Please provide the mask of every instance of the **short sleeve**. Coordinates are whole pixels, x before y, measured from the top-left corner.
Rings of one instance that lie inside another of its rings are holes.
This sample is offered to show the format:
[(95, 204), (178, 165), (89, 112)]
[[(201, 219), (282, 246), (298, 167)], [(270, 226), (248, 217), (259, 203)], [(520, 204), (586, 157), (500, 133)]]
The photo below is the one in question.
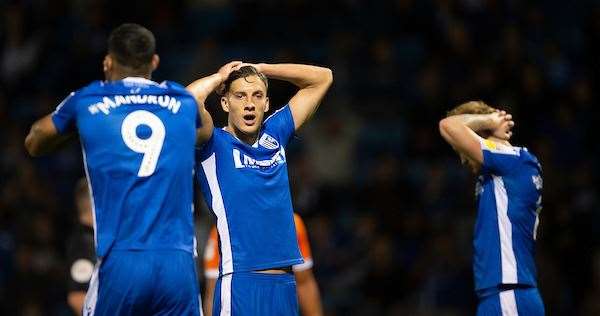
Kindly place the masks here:
[(294, 271), (301, 271), (309, 269), (313, 267), (313, 260), (310, 245), (306, 228), (303, 221), (299, 215), (294, 214), (294, 218), (295, 224), (298, 243), (300, 250), (302, 256), (304, 260), (304, 263), (293, 266)]
[(289, 105), (286, 105), (281, 108), (268, 117), (265, 121), (265, 131), (266, 131), (276, 137), (283, 147), (286, 147), (289, 142), (295, 131), (295, 127), (291, 111)]
[(209, 235), (204, 252), (204, 272), (206, 278), (215, 279), (217, 278), (219, 273), (218, 268), (219, 268), (220, 258), (218, 246), (218, 236), (217, 231), (215, 226), (211, 230)]
[(196, 160), (198, 162), (202, 162), (210, 157), (211, 154), (214, 153), (214, 147), (217, 135), (220, 131), (218, 129), (214, 128), (212, 134), (209, 139), (205, 142), (197, 146), (195, 150)]
[(73, 92), (63, 100), (56, 108), (52, 115), (52, 120), (57, 130), (61, 134), (68, 133), (74, 130), (75, 128), (77, 96), (77, 92)]
[(483, 156), (482, 172), (497, 175), (505, 175), (511, 172), (520, 158), (520, 153), (519, 149), (511, 146), (506, 146), (493, 142), (493, 141), (485, 139), (481, 141), (481, 145)]

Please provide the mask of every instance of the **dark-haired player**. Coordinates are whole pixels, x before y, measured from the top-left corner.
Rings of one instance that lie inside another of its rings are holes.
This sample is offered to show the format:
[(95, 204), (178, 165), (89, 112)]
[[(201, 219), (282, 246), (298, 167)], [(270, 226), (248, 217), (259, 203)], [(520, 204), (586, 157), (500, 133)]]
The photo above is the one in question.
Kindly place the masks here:
[[(219, 234), (221, 259), (214, 297), (213, 315), (298, 315), (298, 307), (294, 277), (291, 267), (303, 262), (296, 237), (286, 161), (286, 147), (295, 131), (302, 126), (316, 110), (332, 82), (332, 72), (327, 68), (294, 64), (246, 64), (238, 66), (221, 85), (221, 104), (224, 111), (228, 113), (228, 122), (224, 128), (214, 128), (207, 141), (196, 151), (197, 169), (196, 174), (206, 201), (217, 217), (217, 229)], [(268, 111), (270, 106), (267, 94), (268, 78), (287, 81), (297, 86), (298, 90), (288, 103), (263, 121), (264, 113)], [(204, 89), (204, 97), (196, 98), (200, 104), (213, 89)]]
[[(194, 242), (192, 195), (195, 144), (213, 130), (210, 118), (201, 118), (208, 123), (200, 127), (199, 108), (194, 98), (184, 87), (169, 81), (158, 83), (149, 79), (159, 63), (159, 57), (155, 53), (155, 38), (149, 30), (136, 24), (124, 24), (112, 31), (108, 41), (108, 53), (102, 63), (106, 81), (97, 81), (70, 94), (53, 112), (33, 124), (24, 144), (31, 155), (37, 156), (52, 150), (70, 135), (79, 133), (92, 201), (97, 262), (86, 298), (83, 315), (200, 315), (200, 300), (193, 256)], [(222, 68), (225, 77), (233, 65)]]
[(525, 148), (512, 146), (508, 141), (512, 135), (513, 120), (511, 115), (493, 108), (482, 102), (468, 102), (453, 109), (439, 124), (440, 134), (459, 155), (463, 164), (467, 164), (478, 177), (476, 191), (478, 210), (474, 236), (474, 263), (475, 289), (479, 300), (477, 316), (514, 316), (518, 315), (535, 316), (544, 315), (544, 306), (537, 287), (535, 258), (535, 244), (539, 213), (541, 209), (541, 192), (542, 188), (541, 167), (536, 157)]

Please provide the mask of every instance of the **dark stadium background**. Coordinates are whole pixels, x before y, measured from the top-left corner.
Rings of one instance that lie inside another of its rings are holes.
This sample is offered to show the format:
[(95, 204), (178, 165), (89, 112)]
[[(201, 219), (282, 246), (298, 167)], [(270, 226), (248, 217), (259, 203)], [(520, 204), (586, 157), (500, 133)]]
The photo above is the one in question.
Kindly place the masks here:
[[(254, 62), (302, 62), (332, 67), (335, 83), (312, 122), (300, 133), (288, 155), (296, 210), (305, 218), (314, 251), (315, 269), (327, 315), (473, 315), (476, 307), (471, 272), (471, 237), (474, 218), (473, 180), (438, 134), (437, 123), (448, 109), (466, 100), (479, 99), (511, 110), (517, 123), (513, 143), (526, 146), (539, 156), (544, 168), (544, 204), (538, 241), (539, 284), (548, 315), (600, 315), (600, 214), (598, 192), (598, 105), (600, 78), (600, 1), (397, 0), (393, 1), (336, 0), (332, 1), (238, 1), (230, 0), (130, 1), (0, 0), (0, 315), (71, 315), (66, 303), (65, 241), (76, 220), (72, 194), (75, 181), (83, 175), (80, 147), (76, 142), (48, 158), (32, 159), (27, 156), (22, 143), (32, 121), (51, 111), (69, 92), (102, 77), (101, 66), (108, 31), (123, 22), (134, 21), (149, 27), (156, 34), (161, 63), (154, 79), (185, 82), (215, 72), (221, 64), (237, 58)], [(290, 86), (273, 82), (271, 97), (275, 108), (283, 104), (294, 90)], [(210, 217), (203, 209), (198, 216), (198, 236), (204, 238)], [(214, 97), (207, 106), (222, 125), (224, 119)]]

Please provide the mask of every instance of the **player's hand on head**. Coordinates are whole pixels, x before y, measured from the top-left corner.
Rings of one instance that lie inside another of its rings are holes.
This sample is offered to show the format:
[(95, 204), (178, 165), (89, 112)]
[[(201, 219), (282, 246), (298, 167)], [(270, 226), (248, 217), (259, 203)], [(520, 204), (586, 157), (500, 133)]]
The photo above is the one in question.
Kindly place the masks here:
[(229, 77), (230, 73), (240, 68), (238, 67), (244, 62), (240, 61), (233, 61), (224, 65), (218, 70), (218, 74), (221, 75), (223, 81), (224, 81)]
[(512, 130), (515, 124), (512, 119), (512, 115), (506, 112), (507, 111), (498, 110), (490, 115), (495, 127), (493, 130), (493, 136), (494, 136), (500, 139), (507, 140), (511, 138), (513, 133)]
[(260, 64), (250, 63), (243, 63), (239, 65), (236, 70), (241, 68), (242, 67), (246, 66), (250, 66), (256, 69), (258, 73), (262, 73)]
[(496, 110), (498, 111), (492, 112), (494, 113), (487, 114), (489, 121), (489, 125), (492, 129), (496, 129), (500, 127), (504, 122), (512, 120), (512, 115), (508, 114), (504, 111)]

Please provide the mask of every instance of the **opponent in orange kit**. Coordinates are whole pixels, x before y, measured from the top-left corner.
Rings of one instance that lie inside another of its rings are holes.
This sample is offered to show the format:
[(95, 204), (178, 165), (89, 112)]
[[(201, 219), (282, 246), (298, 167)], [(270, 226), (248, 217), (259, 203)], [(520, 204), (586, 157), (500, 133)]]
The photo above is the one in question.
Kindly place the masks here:
[[(322, 316), (323, 314), (319, 291), (316, 281), (312, 272), (313, 261), (309, 242), (306, 229), (302, 219), (298, 214), (294, 213), (294, 218), (297, 235), (297, 239), (304, 263), (292, 266), (297, 284), (297, 291), (301, 313), (304, 316)], [(206, 291), (204, 297), (204, 309), (206, 315), (210, 315), (212, 310), (213, 296), (215, 286), (219, 273), (219, 265), (220, 259), (218, 245), (219, 247), (217, 230), (213, 226), (208, 238), (204, 253), (204, 268), (206, 280)]]

